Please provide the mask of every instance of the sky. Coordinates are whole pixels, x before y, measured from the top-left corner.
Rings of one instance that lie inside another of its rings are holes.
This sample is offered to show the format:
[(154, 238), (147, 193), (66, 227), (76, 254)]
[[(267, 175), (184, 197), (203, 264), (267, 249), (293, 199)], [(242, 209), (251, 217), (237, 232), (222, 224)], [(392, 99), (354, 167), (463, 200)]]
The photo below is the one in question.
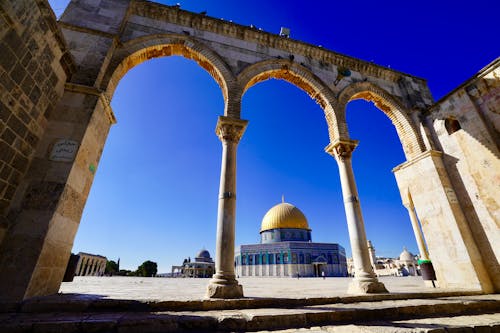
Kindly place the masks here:
[[(111, 103), (118, 122), (111, 128), (72, 250), (104, 255), (111, 260), (120, 259), (121, 268), (134, 270), (145, 260), (157, 261), (159, 272), (170, 272), (171, 266), (179, 264), (187, 257), (193, 258), (201, 248), (207, 249), (215, 257), (216, 220), (221, 157), (221, 144), (214, 131), (218, 116), (223, 114), (224, 105), (220, 88), (210, 75), (193, 61), (175, 56), (150, 60), (131, 69), (120, 82)], [(207, 11), (208, 15), (246, 25), (252, 24), (269, 32), (278, 33), (282, 26), (290, 28), (293, 38), (427, 79), (433, 96), (437, 100), (458, 86), (500, 55), (497, 18), (498, 6), (495, 1), (478, 0), (471, 3), (451, 1), (316, 1), (302, 2), (265, 0), (247, 1), (218, 1), (189, 0), (180, 2), (182, 8), (196, 12)], [(300, 208), (309, 220), (313, 241), (340, 243), (351, 254), (337, 164), (323, 149), (330, 143), (322, 109), (304, 92), (287, 82), (273, 79), (258, 84), (248, 90), (242, 100), (242, 118), (250, 121), (238, 148), (236, 245), (258, 243), (260, 223), (265, 212), (284, 199)], [(407, 211), (402, 205), (392, 168), (406, 161), (392, 121), (372, 104), (364, 101), (353, 101), (348, 104), (347, 118), (350, 136), (361, 141), (353, 156), (353, 163), (367, 235), (374, 245), (378, 256), (397, 257), (405, 245), (413, 254), (418, 252)], [(66, 6), (68, 0), (49, 0), (58, 16)], [(176, 1), (159, 1), (172, 6)]]

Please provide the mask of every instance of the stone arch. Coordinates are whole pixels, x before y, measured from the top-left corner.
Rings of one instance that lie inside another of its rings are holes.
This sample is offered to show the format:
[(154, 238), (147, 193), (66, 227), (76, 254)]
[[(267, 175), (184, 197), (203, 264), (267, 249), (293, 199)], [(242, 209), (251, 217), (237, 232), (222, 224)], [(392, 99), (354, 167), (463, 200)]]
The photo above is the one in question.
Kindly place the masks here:
[(241, 88), (241, 93), (242, 97), (249, 88), (258, 83), (272, 78), (285, 80), (299, 88), (308, 94), (316, 103), (320, 105), (324, 112), (328, 127), (330, 140), (341, 135), (342, 132), (339, 128), (340, 123), (334, 110), (334, 105), (336, 104), (336, 100), (332, 92), (324, 82), (316, 76), (307, 68), (292, 61), (283, 59), (273, 59), (259, 62), (252, 65), (246, 68), (238, 74), (237, 80)]
[(228, 116), (233, 114), (229, 110), (228, 104), (230, 92), (235, 90), (233, 87), (236, 82), (234, 76), (228, 66), (217, 53), (206, 46), (186, 36), (173, 34), (157, 34), (137, 38), (120, 45), (115, 49), (111, 60), (109, 64), (100, 74), (97, 80), (97, 86), (106, 93), (107, 97), (111, 98), (120, 80), (130, 69), (143, 62), (153, 58), (176, 55), (179, 55), (196, 62), (211, 75), (220, 87), (223, 95), (225, 107), (224, 115)]
[(399, 99), (373, 83), (367, 82), (358, 82), (350, 85), (343, 89), (339, 94), (337, 107), (342, 128), (347, 128), (346, 119), (346, 106), (349, 101), (359, 99), (363, 99), (367, 101), (371, 101), (389, 117), (395, 127), (401, 142), (407, 161), (425, 150), (425, 146), (424, 141), (414, 123), (409, 116), (409, 112)]

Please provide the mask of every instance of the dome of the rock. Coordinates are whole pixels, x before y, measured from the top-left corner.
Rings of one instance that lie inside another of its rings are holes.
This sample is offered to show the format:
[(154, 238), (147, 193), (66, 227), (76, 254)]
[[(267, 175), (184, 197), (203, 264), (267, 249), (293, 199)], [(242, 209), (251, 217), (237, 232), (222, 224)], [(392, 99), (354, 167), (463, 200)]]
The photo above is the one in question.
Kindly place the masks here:
[(298, 208), (291, 204), (283, 202), (271, 208), (265, 215), (262, 221), (261, 228), (260, 232), (276, 229), (301, 229), (310, 230), (307, 220), (305, 216)]

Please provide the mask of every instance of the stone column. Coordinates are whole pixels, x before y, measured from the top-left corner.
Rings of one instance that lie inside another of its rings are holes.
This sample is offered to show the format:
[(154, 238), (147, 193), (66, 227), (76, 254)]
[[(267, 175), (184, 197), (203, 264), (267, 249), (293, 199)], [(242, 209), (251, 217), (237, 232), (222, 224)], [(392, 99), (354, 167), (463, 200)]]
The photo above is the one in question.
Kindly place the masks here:
[(98, 261), (94, 258), (92, 261), (92, 264), (90, 268), (89, 274), (90, 276), (94, 276), (96, 268), (97, 262)]
[(85, 267), (85, 263), (86, 259), (85, 257), (81, 255), (80, 259), (81, 263), (81, 264), (77, 272), (77, 275), (81, 276), (83, 275), (83, 271)]
[(379, 282), (373, 271), (368, 250), (367, 241), (356, 184), (351, 162), (352, 153), (358, 144), (358, 141), (352, 140), (336, 140), (325, 148), (326, 152), (335, 157), (338, 164), (345, 209), (352, 253), (355, 271), (354, 278), (349, 287), (347, 292), (352, 294), (377, 293), (385, 293), (387, 291), (383, 283)]
[(93, 272), (95, 263), (95, 259), (93, 257), (90, 261), (89, 268), (88, 266), (87, 274), (85, 275), (92, 276), (93, 274)]
[(101, 265), (101, 267), (99, 271), (99, 276), (103, 276), (104, 275), (107, 261), (105, 260), (104, 260)]
[(236, 196), (236, 158), (237, 146), (246, 128), (248, 122), (244, 120), (220, 116), (216, 128), (216, 132), (222, 143), (222, 156), (218, 210), (215, 268), (215, 272), (207, 288), (207, 297), (212, 298), (238, 298), (243, 297), (243, 292), (242, 287), (235, 278), (234, 263), (235, 226)]
[(77, 266), (75, 270), (75, 276), (81, 275), (79, 273), (79, 272), (81, 268), (83, 260), (82, 256), (80, 254), (79, 259)]
[(429, 256), (426, 245), (425, 244), (422, 232), (416, 215), (415, 210), (411, 196), (407, 205), (405, 205), (408, 211), (416, 240), (417, 244), (420, 254), (421, 259), (424, 260), (429, 260)]
[(373, 246), (373, 245), (370, 240), (366, 241), (368, 242), (367, 245), (370, 257), (370, 261), (373, 268), (376, 269), (376, 265), (377, 261), (376, 260), (375, 249)]

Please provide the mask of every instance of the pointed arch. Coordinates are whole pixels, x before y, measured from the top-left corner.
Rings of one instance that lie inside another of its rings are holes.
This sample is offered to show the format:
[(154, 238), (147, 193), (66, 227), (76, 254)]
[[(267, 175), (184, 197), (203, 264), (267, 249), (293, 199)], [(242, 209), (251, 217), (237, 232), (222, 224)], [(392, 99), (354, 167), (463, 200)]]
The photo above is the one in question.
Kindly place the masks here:
[(108, 65), (102, 69), (97, 81), (99, 88), (106, 92), (106, 95), (111, 99), (118, 84), (122, 77), (132, 68), (143, 62), (153, 58), (168, 56), (177, 55), (193, 60), (209, 73), (220, 86), (224, 100), (225, 108), (224, 115), (228, 116), (228, 108), (229, 92), (235, 90), (234, 87), (236, 80), (229, 67), (215, 51), (187, 36), (172, 34), (157, 34), (137, 38), (120, 45), (114, 51), (112, 57)]
[(346, 107), (347, 103), (353, 100), (360, 99), (371, 101), (381, 110), (385, 113), (392, 122), (395, 127), (401, 142), (407, 160), (425, 150), (425, 144), (415, 124), (409, 116), (409, 112), (399, 99), (380, 87), (370, 82), (356, 82), (344, 88), (339, 94), (337, 108), (341, 125), (339, 126), (347, 128), (346, 119)]
[(344, 133), (339, 128), (339, 122), (334, 107), (336, 100), (333, 93), (324, 82), (316, 76), (307, 68), (290, 60), (280, 59), (271, 59), (252, 64), (239, 73), (237, 77), (237, 81), (240, 87), (242, 97), (249, 88), (258, 83), (272, 78), (284, 80), (294, 85), (308, 94), (316, 103), (320, 105), (324, 112), (328, 127), (330, 140)]

